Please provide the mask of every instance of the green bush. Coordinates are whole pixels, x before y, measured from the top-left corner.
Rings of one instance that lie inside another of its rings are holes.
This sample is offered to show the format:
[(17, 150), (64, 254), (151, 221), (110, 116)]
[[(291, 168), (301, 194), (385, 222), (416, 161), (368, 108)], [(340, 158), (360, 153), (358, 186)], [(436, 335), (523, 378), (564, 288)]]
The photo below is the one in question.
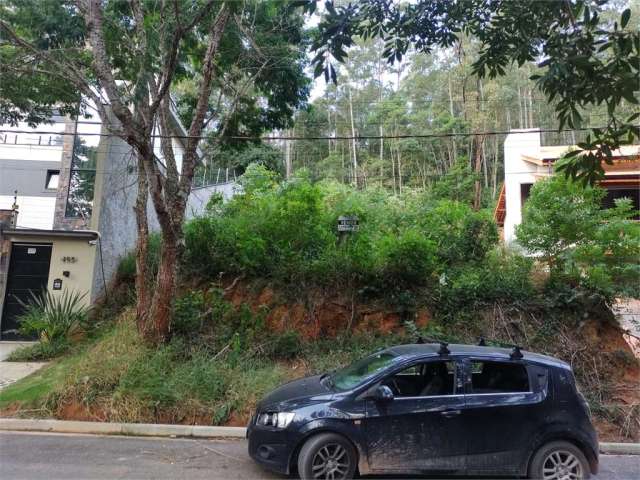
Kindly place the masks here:
[[(425, 286), (453, 265), (482, 260), (497, 243), (497, 229), (489, 213), (473, 211), (470, 206), (455, 201), (435, 199), (427, 194), (410, 192), (398, 197), (376, 188), (361, 191), (333, 182), (313, 183), (303, 174), (279, 185), (271, 174), (256, 166), (249, 170), (243, 179), (244, 191), (214, 212), (188, 222), (185, 228), (186, 241), (185, 270), (213, 280), (222, 272), (270, 279), (289, 288), (302, 289), (309, 286), (333, 286), (354, 287), (362, 291), (383, 292), (391, 285), (396, 289), (406, 290)], [(358, 215), (359, 231), (339, 237), (336, 222), (341, 215)]]
[(28, 345), (15, 350), (8, 356), (7, 361), (14, 362), (33, 362), (46, 361), (61, 356), (69, 350), (70, 346), (69, 341), (63, 338), (59, 338), (49, 342), (39, 342), (32, 345)]
[(538, 254), (549, 268), (551, 284), (562, 289), (566, 286), (581, 289), (583, 298), (597, 296), (607, 303), (619, 296), (640, 297), (640, 224), (632, 219), (638, 212), (633, 209), (630, 199), (617, 199), (614, 208), (602, 209), (602, 200), (606, 193), (603, 188), (586, 186), (558, 175), (534, 185), (523, 211), (523, 222), (516, 228), (517, 242), (530, 252)]
[(430, 276), (437, 269), (437, 248), (435, 242), (427, 238), (419, 231), (411, 229), (396, 235), (387, 235), (380, 240), (380, 272), (385, 284), (395, 287), (403, 287), (420, 286), (426, 284)]
[[(136, 252), (134, 250), (123, 256), (118, 264), (116, 274), (116, 278), (121, 282), (133, 282), (136, 274)], [(147, 263), (151, 274), (149, 278), (154, 278), (158, 269), (161, 244), (161, 239), (159, 234), (154, 233), (149, 236)]]
[(172, 329), (174, 334), (181, 335), (189, 335), (200, 332), (203, 325), (203, 314), (205, 310), (205, 302), (204, 293), (199, 290), (189, 292), (183, 296), (176, 299), (173, 306)]
[(266, 344), (265, 352), (270, 358), (290, 360), (298, 356), (302, 350), (302, 342), (303, 340), (297, 332), (292, 330), (289, 330), (281, 333), (272, 334), (267, 345)]
[(82, 333), (86, 323), (88, 309), (84, 304), (85, 294), (64, 290), (61, 294), (55, 295), (47, 290), (38, 295), (31, 293), (31, 299), (29, 303), (21, 303), (25, 309), (24, 313), (18, 318), (20, 326), (20, 332), (27, 337), (36, 335), (41, 343), (48, 343), (61, 340), (70, 341), (73, 337)]

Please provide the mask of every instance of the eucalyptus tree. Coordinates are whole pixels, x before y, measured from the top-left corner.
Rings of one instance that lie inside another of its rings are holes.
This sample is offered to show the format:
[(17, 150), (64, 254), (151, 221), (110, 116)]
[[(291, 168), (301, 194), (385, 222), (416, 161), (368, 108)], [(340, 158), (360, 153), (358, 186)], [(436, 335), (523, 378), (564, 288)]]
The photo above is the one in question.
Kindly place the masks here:
[[(23, 119), (33, 124), (44, 121), (54, 108), (72, 114), (87, 113), (82, 98), (93, 105), (106, 128), (131, 146), (138, 164), (138, 190), (135, 210), (138, 232), (136, 269), (137, 319), (139, 331), (150, 341), (161, 342), (170, 334), (172, 303), (176, 290), (178, 264), (183, 242), (183, 226), (186, 206), (196, 168), (201, 137), (212, 131), (217, 145), (228, 132), (258, 132), (265, 128), (285, 126), (294, 110), (304, 98), (308, 89), (303, 72), (303, 53), (295, 47), (303, 43), (301, 15), (282, 2), (198, 0), (188, 2), (163, 0), (0, 0), (0, 121), (14, 123)], [(149, 197), (159, 222), (162, 241), (158, 273), (152, 283), (147, 263), (149, 230), (147, 208)], [(177, 161), (171, 137), (176, 133), (171, 124), (172, 91), (177, 94), (178, 107), (187, 131), (181, 165)], [(154, 153), (154, 132), (159, 132), (164, 165), (160, 165)]]
[[(462, 36), (467, 35), (480, 41), (479, 55), (473, 64), (473, 72), (481, 78), (503, 76), (511, 64), (523, 65), (527, 62), (537, 62), (538, 70), (531, 77), (549, 101), (554, 103), (560, 130), (565, 126), (576, 128), (582, 125), (582, 109), (600, 105), (606, 106), (606, 125), (602, 128), (595, 128), (568, 162), (562, 166), (565, 172), (586, 182), (593, 182), (604, 174), (602, 163), (611, 163), (612, 150), (640, 138), (640, 127), (634, 122), (640, 114), (635, 112), (628, 116), (622, 105), (626, 102), (635, 105), (640, 103), (636, 94), (640, 69), (640, 36), (631, 23), (631, 9), (625, 9), (616, 21), (608, 20), (607, 0), (492, 1), (482, 0), (465, 0), (457, 3), (446, 0), (420, 0), (413, 2), (391, 2), (387, 0), (363, 0), (349, 3), (327, 0), (313, 45), (316, 76), (324, 74), (326, 80), (337, 81), (336, 63), (344, 62), (348, 55), (347, 51), (358, 38), (381, 38), (385, 41), (384, 57), (391, 64), (402, 59), (412, 49), (430, 54), (436, 47), (449, 48), (459, 43)], [(309, 12), (316, 11), (317, 0), (303, 0), (295, 2)]]

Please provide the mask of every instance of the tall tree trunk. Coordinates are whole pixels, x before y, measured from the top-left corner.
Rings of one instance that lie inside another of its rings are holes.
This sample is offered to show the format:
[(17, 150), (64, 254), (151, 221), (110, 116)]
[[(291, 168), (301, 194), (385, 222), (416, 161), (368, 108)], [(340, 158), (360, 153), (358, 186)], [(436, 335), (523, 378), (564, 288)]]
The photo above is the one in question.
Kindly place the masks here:
[(523, 115), (522, 102), (521, 89), (518, 81), (517, 90), (518, 88), (518, 101), (519, 121), (519, 129), (525, 128), (524, 125)]
[(350, 118), (351, 129), (353, 156), (353, 180), (354, 186), (358, 187), (358, 170), (357, 149), (356, 136), (354, 120), (353, 112), (353, 108), (351, 87), (349, 85), (348, 88), (349, 110)]
[(492, 176), (492, 199), (495, 200), (497, 193), (497, 187), (499, 155), (499, 147), (497, 135), (494, 135), (494, 158), (492, 170), (493, 175)]
[(173, 235), (167, 235), (163, 231), (159, 264), (152, 304), (149, 313), (149, 317), (152, 321), (152, 330), (147, 329), (146, 336), (149, 339), (157, 343), (165, 341), (170, 334), (170, 325), (173, 301), (176, 290), (177, 271), (179, 256), (179, 248), (180, 240)]
[(396, 144), (397, 159), (398, 165), (398, 173), (399, 189), (399, 193), (402, 194), (403, 183), (402, 174), (401, 152), (400, 144), (399, 143), (399, 139)]
[[(286, 179), (290, 179), (292, 172), (292, 165), (291, 150), (292, 146), (291, 144), (292, 140), (285, 140), (285, 171)], [(291, 136), (288, 130), (287, 131), (287, 136)]]
[(535, 127), (534, 123), (533, 108), (532, 91), (531, 88), (528, 89), (528, 93), (529, 109), (528, 107), (529, 115), (529, 128), (533, 128)]
[[(449, 73), (448, 78), (448, 86), (449, 104), (449, 108), (450, 116), (455, 120), (455, 115), (453, 99), (452, 86), (451, 78)], [(455, 137), (451, 137), (451, 140), (453, 152), (453, 163), (457, 162), (457, 148), (456, 141)], [(455, 127), (451, 133), (456, 133)]]
[(148, 259), (149, 255), (149, 233), (147, 215), (148, 193), (148, 184), (142, 159), (137, 158), (138, 167), (137, 192), (136, 203), (134, 207), (137, 229), (136, 258), (136, 275), (135, 279), (136, 295), (136, 320), (138, 331), (143, 332), (146, 330), (147, 313), (149, 309), (151, 300), (149, 279), (152, 275), (149, 271)]
[(384, 164), (384, 145), (383, 132), (383, 128), (382, 123), (380, 123), (379, 128), (380, 143), (379, 148), (380, 175), (380, 186), (383, 186), (384, 168), (383, 170)]
[(393, 147), (390, 143), (389, 147), (391, 163), (392, 163), (392, 172), (393, 188), (394, 196), (397, 192), (396, 191), (396, 175), (395, 162), (395, 158), (393, 150)]
[(475, 148), (474, 149), (475, 158), (474, 165), (474, 172), (476, 176), (473, 207), (476, 211), (480, 209), (481, 204), (481, 200), (482, 186), (480, 178), (479, 179), (481, 169), (482, 157), (482, 146), (484, 142), (484, 135), (478, 135), (474, 137)]
[[(327, 137), (331, 137), (331, 131), (332, 133), (331, 126), (331, 113), (329, 108), (327, 106), (327, 126), (328, 124), (327, 131)], [(332, 144), (331, 143), (331, 139), (332, 138), (328, 138), (328, 154), (331, 155)]]

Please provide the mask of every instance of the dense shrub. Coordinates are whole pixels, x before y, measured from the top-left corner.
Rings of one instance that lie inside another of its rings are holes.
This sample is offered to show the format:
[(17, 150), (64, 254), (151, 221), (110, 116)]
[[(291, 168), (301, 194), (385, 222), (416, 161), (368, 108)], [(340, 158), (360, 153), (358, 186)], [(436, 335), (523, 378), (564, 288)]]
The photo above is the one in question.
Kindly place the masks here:
[[(134, 249), (121, 258), (116, 271), (116, 277), (119, 282), (134, 282), (136, 271), (136, 254)], [(154, 233), (149, 236), (149, 241), (147, 261), (151, 273), (150, 278), (154, 277), (158, 270), (161, 241), (160, 235)]]
[(61, 356), (69, 350), (70, 346), (70, 342), (64, 338), (58, 338), (56, 340), (44, 343), (40, 342), (22, 347), (12, 351), (6, 361), (17, 362), (35, 362), (49, 360)]
[(36, 336), (41, 343), (60, 342), (67, 342), (82, 334), (87, 317), (88, 309), (84, 302), (86, 294), (65, 290), (59, 296), (47, 291), (37, 295), (32, 292), (30, 302), (22, 304), (25, 309), (23, 314), (19, 318), (20, 332), (27, 337)]
[[(466, 204), (409, 191), (401, 196), (394, 196), (381, 189), (355, 190), (347, 186), (332, 182), (313, 183), (303, 174), (279, 184), (271, 173), (260, 167), (251, 167), (243, 178), (243, 192), (224, 205), (185, 225), (186, 242), (185, 269), (205, 278), (216, 279), (220, 272), (265, 278), (292, 287), (339, 285), (365, 290), (383, 291), (390, 286), (403, 291), (432, 284), (442, 273), (459, 264), (482, 261), (497, 242), (497, 232), (495, 224), (487, 212), (475, 212)], [(359, 231), (339, 236), (336, 222), (341, 215), (358, 215)]]
[(608, 303), (618, 296), (640, 297), (640, 224), (632, 219), (639, 213), (633, 209), (630, 199), (617, 199), (613, 208), (602, 209), (602, 201), (606, 193), (603, 188), (586, 186), (567, 179), (563, 176), (556, 176), (535, 184), (523, 211), (523, 222), (516, 230), (518, 242), (530, 252), (538, 254), (550, 270), (550, 285), (554, 290), (575, 289), (572, 296), (597, 297)]
[(408, 287), (425, 285), (430, 275), (437, 269), (437, 248), (435, 242), (425, 237), (425, 235), (417, 230), (411, 229), (395, 235), (390, 234), (382, 238), (380, 244), (380, 260), (381, 266), (380, 273), (385, 283), (391, 285)]

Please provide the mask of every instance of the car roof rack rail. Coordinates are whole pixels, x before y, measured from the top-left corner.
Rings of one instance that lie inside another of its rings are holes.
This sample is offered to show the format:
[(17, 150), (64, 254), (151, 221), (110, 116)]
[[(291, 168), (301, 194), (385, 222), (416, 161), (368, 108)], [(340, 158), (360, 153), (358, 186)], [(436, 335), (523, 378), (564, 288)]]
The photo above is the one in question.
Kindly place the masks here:
[(444, 342), (438, 342), (440, 343), (440, 347), (438, 351), (438, 354), (441, 355), (448, 355), (450, 354), (450, 350), (448, 348), (448, 343)]
[(517, 346), (514, 346), (512, 351), (510, 355), (510, 358), (513, 360), (519, 360), (523, 358), (523, 355), (519, 346), (515, 345)]

